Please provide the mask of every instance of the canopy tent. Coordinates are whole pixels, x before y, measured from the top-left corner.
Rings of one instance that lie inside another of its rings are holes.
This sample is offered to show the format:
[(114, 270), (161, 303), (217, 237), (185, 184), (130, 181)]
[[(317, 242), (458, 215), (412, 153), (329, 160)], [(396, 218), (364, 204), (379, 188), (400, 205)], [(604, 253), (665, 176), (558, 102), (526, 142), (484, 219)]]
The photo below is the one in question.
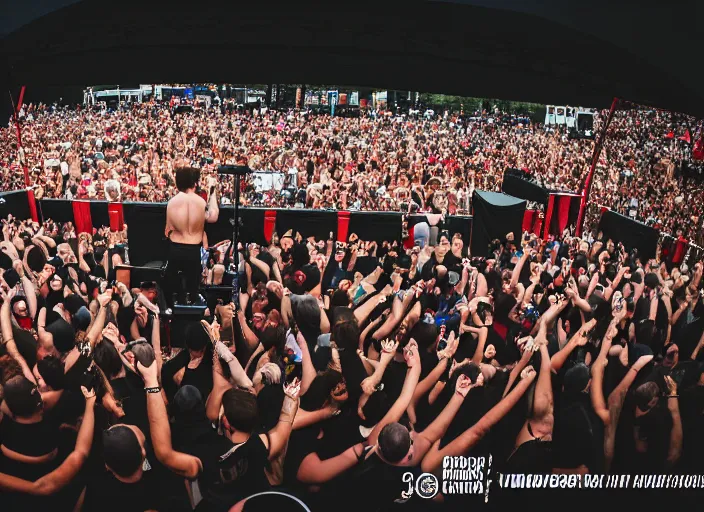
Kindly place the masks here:
[[(14, 95), (19, 86), (28, 85), (26, 101), (54, 99), (45, 95), (66, 96), (66, 86), (127, 83), (333, 83), (549, 103), (608, 107), (613, 96), (683, 112), (704, 113), (704, 95), (701, 88), (687, 87), (674, 75), (636, 52), (636, 44), (627, 47), (590, 34), (592, 24), (573, 6), (572, 26), (533, 14), (527, 6), (515, 7), (523, 12), (456, 3), (413, 0), (400, 6), (364, 0), (352, 4), (307, 0), (277, 4), (275, 9), (264, 9), (224, 0), (216, 0), (187, 12), (155, 2), (124, 0), (117, 4), (94, 0), (84, 0), (45, 15), (11, 32), (1, 43)], [(663, 26), (657, 13), (648, 14), (658, 22), (659, 40), (679, 42), (689, 32), (676, 24)], [(588, 9), (604, 13), (598, 25), (613, 24), (627, 11), (595, 0)], [(652, 25), (644, 22), (642, 31), (652, 31)], [(567, 9), (562, 1), (554, 10)], [(694, 17), (681, 12), (683, 21)], [(649, 12), (639, 6), (639, 15)]]

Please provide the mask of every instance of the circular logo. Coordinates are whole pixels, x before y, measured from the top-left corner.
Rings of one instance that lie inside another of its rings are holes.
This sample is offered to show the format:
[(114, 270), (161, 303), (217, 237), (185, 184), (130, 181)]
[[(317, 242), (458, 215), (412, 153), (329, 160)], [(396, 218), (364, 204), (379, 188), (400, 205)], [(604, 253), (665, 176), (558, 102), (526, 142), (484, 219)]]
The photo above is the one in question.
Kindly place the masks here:
[(422, 498), (427, 499), (432, 499), (438, 493), (439, 487), (438, 480), (435, 475), (428, 473), (423, 473), (417, 478), (415, 486), (416, 494)]

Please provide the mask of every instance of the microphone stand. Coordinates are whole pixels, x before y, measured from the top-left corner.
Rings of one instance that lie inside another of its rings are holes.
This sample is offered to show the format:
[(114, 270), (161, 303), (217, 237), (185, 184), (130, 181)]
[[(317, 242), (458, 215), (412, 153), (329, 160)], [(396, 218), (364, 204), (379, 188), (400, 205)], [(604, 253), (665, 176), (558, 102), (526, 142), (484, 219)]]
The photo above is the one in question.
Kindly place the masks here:
[(239, 276), (239, 253), (237, 245), (239, 240), (239, 214), (240, 192), (240, 174), (237, 173), (233, 175), (234, 181), (234, 217), (232, 221), (233, 227), (232, 241), (233, 255), (233, 259), (231, 271), (233, 271), (232, 292), (232, 301), (236, 308), (239, 308)]
[(225, 175), (232, 175), (234, 184), (234, 218), (230, 221), (233, 227), (232, 242), (233, 259), (230, 270), (233, 274), (233, 279), (232, 300), (237, 310), (239, 307), (239, 254), (237, 247), (239, 240), (239, 229), (240, 219), (239, 214), (240, 198), (241, 176), (249, 174), (253, 171), (248, 166), (222, 165), (217, 170), (218, 174)]

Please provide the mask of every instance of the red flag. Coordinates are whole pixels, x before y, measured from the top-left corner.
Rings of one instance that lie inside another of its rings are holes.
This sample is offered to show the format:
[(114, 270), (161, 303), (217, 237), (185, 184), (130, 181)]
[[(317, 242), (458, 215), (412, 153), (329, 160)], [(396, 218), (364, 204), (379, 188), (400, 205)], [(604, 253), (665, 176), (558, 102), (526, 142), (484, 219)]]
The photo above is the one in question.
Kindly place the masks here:
[(671, 131), (664, 137), (667, 139), (673, 139), (674, 137), (674, 133), (675, 132)]
[(704, 160), (704, 138), (703, 140), (704, 135), (700, 135), (699, 139), (697, 141), (694, 145), (692, 152), (692, 160)]
[(691, 143), (691, 136), (689, 130), (687, 129), (684, 136), (679, 137), (679, 140), (685, 141), (687, 144)]

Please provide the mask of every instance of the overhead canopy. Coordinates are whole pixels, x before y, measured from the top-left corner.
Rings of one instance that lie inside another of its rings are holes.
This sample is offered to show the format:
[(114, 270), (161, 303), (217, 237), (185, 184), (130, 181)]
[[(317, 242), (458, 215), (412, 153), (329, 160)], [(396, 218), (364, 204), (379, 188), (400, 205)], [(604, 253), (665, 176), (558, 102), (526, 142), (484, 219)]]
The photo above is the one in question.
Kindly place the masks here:
[[(446, 2), (412, 1), (391, 5), (363, 0), (354, 3), (305, 0), (270, 5), (216, 0), (193, 5), (183, 12), (178, 4), (124, 0), (117, 2), (84, 0), (32, 21), (5, 37), (2, 50), (8, 61), (12, 86), (28, 85), (28, 98), (48, 86), (141, 83), (332, 83), (538, 102), (542, 103), (607, 107), (614, 96), (677, 111), (704, 114), (703, 92), (690, 90), (665, 72), (626, 49), (532, 14)], [(646, 23), (642, 30), (655, 30)]]
[(525, 206), (525, 200), (506, 194), (489, 191), (480, 191), (476, 190), (473, 195), (480, 197), (483, 200), (497, 207), (511, 207), (523, 204)]
[(549, 191), (536, 183), (522, 178), (520, 174), (523, 171), (512, 169), (507, 169), (504, 173), (502, 184), (502, 191), (507, 194), (526, 200), (542, 204), (546, 207), (549, 197)]

